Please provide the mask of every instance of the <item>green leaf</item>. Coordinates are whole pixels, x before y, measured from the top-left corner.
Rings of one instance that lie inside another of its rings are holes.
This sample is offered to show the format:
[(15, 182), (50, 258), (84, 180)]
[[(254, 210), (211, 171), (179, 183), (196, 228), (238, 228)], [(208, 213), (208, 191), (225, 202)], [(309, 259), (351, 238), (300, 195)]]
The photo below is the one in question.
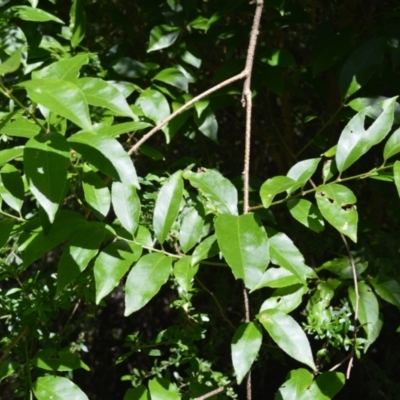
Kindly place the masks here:
[(20, 364), (16, 362), (11, 361), (7, 361), (0, 364), (0, 382), (12, 375), (20, 366)]
[(165, 96), (161, 92), (151, 89), (147, 89), (141, 93), (137, 100), (135, 104), (143, 111), (144, 115), (156, 123), (160, 122), (166, 118), (170, 115), (170, 107), (168, 102)]
[(92, 126), (89, 114), (89, 110), (85, 95), (75, 83), (59, 79), (52, 79), (39, 79), (23, 82), (18, 85), (26, 89), (31, 100), (45, 107), (49, 110), (73, 122), (78, 126), (87, 131), (92, 131)]
[(0, 151), (0, 166), (16, 158), (18, 158), (22, 156), (24, 151), (24, 146), (17, 146), (12, 148)]
[(14, 166), (10, 164), (5, 164), (0, 171), (0, 195), (3, 200), (12, 208), (18, 212), (21, 210), (24, 199), (24, 185), (19, 171)]
[(288, 270), (283, 268), (274, 268), (270, 267), (266, 271), (261, 278), (259, 282), (252, 290), (252, 292), (259, 289), (264, 287), (279, 288), (286, 287), (302, 282), (298, 277)]
[(237, 383), (240, 384), (250, 369), (258, 354), (262, 343), (262, 332), (258, 325), (250, 321), (249, 323), (241, 324), (234, 334), (231, 345), (231, 349), (232, 361), (235, 372)]
[(85, 95), (87, 103), (91, 105), (106, 108), (110, 110), (117, 115), (129, 117), (133, 119), (137, 118), (135, 114), (133, 113), (124, 97), (116, 87), (110, 83), (98, 78), (80, 78), (74, 82)]
[(57, 282), (57, 292), (58, 294), (80, 274), (86, 269), (90, 261), (95, 257), (99, 250), (100, 245), (104, 239), (105, 235), (105, 228), (104, 224), (96, 222), (88, 222), (81, 225), (70, 238), (68, 243), (64, 249), (58, 265)]
[(216, 255), (219, 253), (219, 249), (217, 241), (217, 237), (215, 235), (211, 235), (198, 245), (193, 252), (191, 262), (192, 267), (201, 262), (202, 260), (214, 257)]
[(34, 71), (32, 74), (32, 79), (41, 79), (48, 78), (66, 80), (72, 81), (78, 79), (80, 70), (83, 65), (87, 65), (89, 61), (89, 53), (81, 53), (71, 57), (65, 58), (53, 63), (46, 67), (38, 71)]
[(224, 257), (231, 268), (236, 279), (243, 279), (247, 288), (251, 289), (255, 287), (260, 280), (269, 263), (269, 254), (268, 239), (265, 231), (260, 222), (256, 219), (254, 213), (239, 216), (225, 215), (219, 215), (215, 222), (216, 234), (219, 246)]
[[(127, 122), (114, 125), (110, 126), (104, 126), (98, 129), (95, 127), (96, 132), (100, 135), (112, 138), (118, 137), (122, 134), (130, 132), (134, 132), (145, 129), (151, 126), (149, 123), (140, 121), (135, 121), (131, 122)], [(143, 145), (138, 149), (140, 150), (145, 145)]]
[(357, 199), (351, 190), (345, 186), (338, 184), (332, 184), (328, 185), (323, 185), (318, 187), (316, 193), (316, 198), (319, 209), (326, 220), (340, 232), (349, 237), (352, 241), (357, 242), (357, 231), (358, 215), (355, 204)]
[(148, 52), (154, 51), (169, 47), (176, 41), (181, 31), (180, 27), (175, 27), (167, 25), (158, 25), (153, 28), (150, 33), (150, 37), (149, 44), (147, 51)]
[(154, 80), (163, 82), (167, 84), (175, 87), (186, 92), (188, 91), (188, 80), (186, 76), (178, 69), (173, 67), (174, 68), (168, 68), (164, 69), (160, 72), (154, 77), (152, 78), (153, 82)]
[(187, 292), (191, 291), (192, 285), (191, 283), (193, 278), (196, 274), (199, 268), (198, 264), (192, 267), (191, 264), (191, 256), (184, 256), (174, 264), (173, 272), (176, 279), (180, 287)]
[(209, 169), (198, 173), (194, 173), (188, 170), (184, 171), (183, 176), (185, 179), (189, 180), (191, 185), (199, 190), (202, 195), (207, 198), (217, 213), (224, 214), (238, 215), (237, 205), (238, 199), (237, 191), (234, 185), (228, 180), (221, 175), (218, 171)]
[[(358, 308), (358, 319), (362, 325), (363, 328), (366, 333), (368, 341), (368, 346), (376, 340), (379, 334), (382, 324), (379, 317), (379, 305), (376, 297), (371, 288), (363, 282), (358, 282), (359, 301)], [(349, 297), (353, 308), (355, 311), (356, 303), (356, 296), (354, 286), (349, 286)]]
[(275, 290), (269, 298), (261, 305), (260, 312), (264, 311), (268, 309), (276, 309), (284, 312), (289, 313), (294, 310), (300, 305), (302, 301), (302, 297), (308, 290), (306, 286), (297, 284), (290, 286), (286, 287)]
[(96, 304), (99, 304), (101, 300), (109, 294), (114, 288), (118, 286), (119, 282), (129, 269), (133, 262), (137, 261), (140, 257), (142, 252), (142, 247), (139, 245), (120, 240), (118, 240), (109, 244), (99, 255), (96, 259), (94, 266), (94, 274), (96, 285)]
[(291, 199), (287, 202), (287, 206), (291, 215), (299, 222), (305, 226), (313, 231), (318, 233), (324, 231), (324, 220), (322, 215), (318, 208), (313, 204), (309, 201), (304, 199)]
[(397, 97), (385, 100), (382, 105), (383, 111), (380, 116), (376, 119), (368, 129), (364, 129), (365, 118), (368, 108), (361, 111), (354, 116), (345, 127), (339, 139), (336, 154), (336, 161), (337, 167), (340, 173), (347, 169), (373, 146), (381, 142), (389, 132), (392, 126), (394, 118), (394, 110)]
[(24, 50), (23, 46), (16, 51), (5, 61), (1, 63), (0, 68), (0, 75), (3, 75), (14, 72), (14, 71), (18, 70), (19, 67), (21, 63), (22, 55)]
[(385, 145), (383, 154), (384, 160), (385, 162), (391, 157), (399, 153), (400, 151), (400, 128), (399, 128), (391, 135)]
[(308, 273), (308, 267), (305, 265), (303, 256), (287, 235), (281, 232), (277, 232), (271, 229), (267, 229), (267, 233), (269, 238), (270, 252), (270, 257), (272, 263), (288, 270), (300, 280), (300, 282), (305, 283), (306, 277)]
[(6, 243), (7, 243), (14, 225), (15, 221), (14, 219), (9, 218), (5, 218), (0, 221), (0, 248), (1, 250)]
[(378, 275), (378, 276), (370, 280), (370, 281), (376, 292), (382, 299), (391, 304), (394, 305), (400, 309), (400, 284), (396, 280), (385, 275)]
[(6, 13), (26, 21), (41, 22), (53, 21), (64, 25), (64, 22), (55, 16), (41, 9), (29, 7), (30, 6), (15, 6), (8, 9)]
[(68, 399), (81, 400), (88, 400), (88, 397), (83, 393), (79, 387), (69, 380), (65, 378), (54, 376), (46, 376), (40, 377), (33, 383), (33, 389), (34, 393), (38, 400), (64, 400)]
[[(353, 269), (349, 258), (345, 257), (346, 258), (336, 258), (332, 260), (326, 262), (321, 266), (315, 269), (318, 273), (321, 270), (327, 270), (337, 275), (342, 279), (353, 279)], [(356, 270), (357, 276), (359, 276), (366, 270), (368, 266), (368, 262), (360, 262), (360, 258), (355, 258), (354, 262)]]
[(200, 117), (196, 113), (194, 117), (195, 122), (200, 132), (211, 140), (217, 143), (218, 122), (217, 121), (214, 113), (210, 108), (206, 108), (206, 110), (202, 113)]
[(277, 194), (285, 192), (290, 190), (291, 192), (302, 186), (294, 180), (288, 177), (284, 176), (276, 176), (269, 179), (263, 183), (260, 190), (260, 194), (263, 205), (265, 208), (269, 208), (274, 199)]
[(315, 172), (320, 162), (321, 158), (310, 159), (301, 161), (297, 163), (288, 171), (287, 176), (288, 177), (301, 184), (305, 184), (311, 177)]
[(197, 208), (193, 207), (187, 212), (182, 220), (179, 236), (179, 241), (182, 251), (186, 253), (191, 250), (194, 246), (201, 238), (204, 224), (204, 211), (201, 215)]
[(318, 376), (311, 386), (307, 388), (300, 400), (331, 400), (343, 387), (345, 383), (346, 379), (344, 374), (339, 372), (327, 371)]
[[(23, 118), (18, 118), (18, 119), (8, 124), (1, 128), (1, 133), (13, 137), (22, 137), (30, 139), (40, 133), (41, 128), (34, 122), (30, 120)], [(3, 152), (13, 150), (12, 148), (7, 150), (3, 150)]]
[(357, 91), (368, 82), (377, 68), (381, 65), (384, 54), (386, 42), (386, 38), (377, 38), (364, 43), (359, 47), (353, 51), (343, 66), (340, 74), (339, 83), (340, 92), (342, 97), (347, 98)]
[(134, 235), (139, 223), (140, 214), (141, 206), (140, 200), (137, 194), (135, 187), (131, 185), (127, 185), (119, 182), (113, 182), (112, 187), (112, 202), (114, 211), (117, 217), (121, 224), (130, 234)]
[(112, 67), (115, 72), (122, 76), (132, 79), (138, 78), (142, 78), (147, 75), (150, 69), (147, 66), (148, 63), (144, 64), (138, 61), (128, 57), (122, 57), (115, 62)]
[(90, 168), (86, 164), (83, 167), (82, 181), (82, 185), (85, 199), (89, 206), (102, 217), (106, 217), (109, 212), (111, 204), (111, 197), (110, 192), (108, 188), (100, 177)]
[(67, 171), (70, 164), (70, 149), (68, 143), (62, 135), (55, 133), (42, 133), (29, 140), (26, 144), (24, 151), (24, 169), (31, 192), (48, 215), (50, 222), (54, 221), (55, 215), (64, 197), (64, 191), (67, 181)]
[(297, 322), (290, 316), (279, 310), (267, 310), (257, 315), (257, 318), (280, 348), (293, 358), (307, 365), (315, 371), (316, 367), (313, 358), (309, 342), (306, 335)]
[(76, 48), (85, 36), (86, 26), (86, 15), (84, 9), (82, 0), (73, 0), (72, 5), (70, 11), (70, 25), (69, 27), (72, 34), (71, 40), (71, 44), (72, 48)]
[(400, 197), (400, 161), (396, 160), (394, 164), (393, 165), (393, 175), (396, 188), (399, 195)]
[(43, 349), (36, 354), (31, 361), (31, 364), (35, 367), (50, 371), (70, 371), (78, 369), (84, 369), (88, 371), (90, 370), (88, 366), (75, 354), (68, 351), (59, 351), (58, 353), (53, 349)]
[(144, 385), (139, 385), (139, 386), (133, 389), (128, 389), (123, 399), (124, 400), (151, 400), (150, 395), (147, 389)]
[(156, 377), (150, 380), (148, 385), (151, 397), (152, 400), (180, 400), (181, 398), (179, 394), (179, 390), (175, 384), (166, 379)]
[(294, 370), (290, 371), (288, 376), (289, 378), (279, 389), (275, 397), (275, 400), (296, 400), (303, 399), (306, 390), (312, 385), (313, 381), (312, 374), (308, 370), (301, 368), (302, 369)]
[(160, 190), (157, 198), (154, 210), (153, 219), (154, 232), (160, 244), (164, 243), (167, 236), (178, 214), (183, 192), (183, 188), (182, 171), (178, 171), (171, 175), (163, 185)]
[(171, 271), (172, 259), (159, 253), (154, 253), (143, 256), (129, 272), (126, 282), (125, 289), (126, 294), (125, 299), (125, 316), (129, 315), (145, 306), (158, 292), (162, 286), (167, 282)]
[[(373, 97), (366, 97), (356, 98), (350, 101), (347, 105), (357, 112), (367, 108), (366, 112), (366, 116), (374, 120), (378, 118), (381, 114), (383, 110), (381, 106), (388, 97), (382, 96), (377, 96)], [(400, 104), (395, 103), (394, 108), (395, 106), (394, 117), (394, 122), (398, 123), (400, 120)]]
[(127, 185), (132, 185), (139, 189), (140, 187), (138, 181), (137, 174), (131, 159), (122, 146), (116, 139), (111, 138), (101, 135), (95, 135), (88, 132), (82, 132), (71, 136), (68, 141), (73, 149), (85, 157), (87, 161), (106, 174), (114, 179), (118, 180)]

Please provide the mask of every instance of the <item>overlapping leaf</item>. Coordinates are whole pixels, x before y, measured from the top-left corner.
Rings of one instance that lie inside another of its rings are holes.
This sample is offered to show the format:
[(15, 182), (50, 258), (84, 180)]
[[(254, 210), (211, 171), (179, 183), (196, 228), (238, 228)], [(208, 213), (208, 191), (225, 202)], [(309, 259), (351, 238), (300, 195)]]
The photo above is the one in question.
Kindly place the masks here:
[(80, 388), (71, 381), (65, 378), (56, 376), (47, 375), (47, 376), (40, 377), (34, 382), (33, 387), (33, 391), (35, 395), (38, 400), (64, 400), (68, 399), (81, 400), (88, 400), (88, 397), (84, 394)]

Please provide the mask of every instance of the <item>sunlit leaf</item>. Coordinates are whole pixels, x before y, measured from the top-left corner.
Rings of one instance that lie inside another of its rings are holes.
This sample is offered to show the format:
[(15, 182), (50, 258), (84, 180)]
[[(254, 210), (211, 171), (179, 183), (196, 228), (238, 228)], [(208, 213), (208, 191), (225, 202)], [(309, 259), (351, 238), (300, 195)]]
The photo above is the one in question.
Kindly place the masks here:
[(64, 22), (55, 16), (41, 9), (29, 7), (30, 6), (24, 6), (14, 6), (8, 9), (7, 13), (26, 21), (42, 22), (53, 21), (64, 25)]
[(324, 220), (322, 215), (318, 208), (313, 204), (309, 201), (305, 199), (291, 199), (287, 202), (287, 206), (291, 215), (299, 222), (305, 226), (313, 231), (318, 233), (324, 230)]
[(0, 173), (0, 195), (3, 200), (12, 208), (18, 212), (20, 212), (24, 199), (24, 185), (19, 171), (14, 166), (10, 164), (6, 164), (1, 168)]
[(188, 91), (188, 80), (182, 72), (176, 68), (166, 68), (161, 71), (155, 76), (151, 79), (153, 80), (160, 81), (175, 87), (182, 90), (186, 92)]
[(20, 66), (23, 52), (24, 49), (22, 47), (15, 52), (6, 60), (0, 64), (0, 75), (4, 75), (16, 71), (19, 67)]
[(275, 290), (269, 298), (263, 302), (261, 306), (260, 311), (261, 312), (268, 309), (275, 309), (280, 310), (286, 313), (289, 313), (297, 308), (301, 304), (303, 295), (308, 291), (307, 287), (303, 285), (295, 285), (289, 286)]
[(385, 145), (383, 154), (385, 162), (391, 157), (399, 153), (400, 151), (400, 128), (399, 128), (390, 136)]
[(202, 232), (204, 224), (204, 215), (201, 215), (198, 209), (193, 207), (186, 213), (182, 221), (179, 236), (179, 242), (182, 250), (185, 254), (192, 249), (194, 245), (198, 242), (201, 237)]
[(188, 293), (192, 287), (191, 282), (193, 278), (196, 274), (199, 268), (198, 264), (192, 267), (191, 262), (191, 256), (185, 256), (180, 259), (174, 264), (174, 270), (173, 268), (174, 275), (180, 287)]
[(65, 378), (56, 376), (47, 375), (38, 378), (33, 384), (33, 389), (34, 393), (38, 400), (64, 400), (68, 399), (81, 400), (88, 400), (88, 398), (82, 391), (79, 387), (69, 380)]
[(194, 266), (201, 261), (205, 259), (211, 258), (219, 253), (219, 249), (217, 241), (217, 237), (215, 235), (211, 235), (200, 243), (193, 252), (191, 260), (191, 265)]
[(82, 0), (73, 0), (72, 5), (70, 11), (70, 29), (72, 34), (71, 41), (72, 48), (76, 48), (83, 39), (85, 35), (86, 27), (86, 15), (84, 9)]
[(260, 190), (260, 194), (263, 205), (266, 209), (270, 206), (274, 199), (277, 194), (285, 192), (289, 190), (294, 191), (302, 185), (290, 178), (285, 176), (276, 176), (269, 179), (263, 183)]
[(175, 27), (168, 25), (158, 25), (153, 28), (150, 33), (150, 38), (149, 45), (147, 51), (148, 52), (154, 51), (169, 47), (176, 41), (181, 31), (180, 27)]

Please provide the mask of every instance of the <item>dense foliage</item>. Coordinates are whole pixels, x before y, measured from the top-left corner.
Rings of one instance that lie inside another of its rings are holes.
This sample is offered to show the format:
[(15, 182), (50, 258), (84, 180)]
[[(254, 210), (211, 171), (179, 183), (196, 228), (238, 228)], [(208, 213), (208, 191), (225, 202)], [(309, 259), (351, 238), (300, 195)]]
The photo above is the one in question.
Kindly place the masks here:
[[(400, 184), (400, 106), (396, 99), (400, 88), (400, 9), (394, 1), (360, 2), (277, 0), (249, 2), (245, 0), (86, 0), (0, 0), (0, 247), (0, 399), (153, 399), (240, 398), (287, 399), (396, 398), (399, 389), (397, 360), (400, 352), (396, 333), (400, 324), (399, 202)], [(246, 136), (249, 107), (252, 111), (251, 154), (245, 151)], [(250, 36), (254, 37), (258, 35), (251, 75), (248, 71)], [(243, 92), (243, 82), (251, 78), (252, 104)], [(251, 30), (256, 9), (262, 8), (260, 28)], [(171, 114), (200, 94), (199, 99), (165, 123)], [(208, 96), (200, 95), (219, 84)]]

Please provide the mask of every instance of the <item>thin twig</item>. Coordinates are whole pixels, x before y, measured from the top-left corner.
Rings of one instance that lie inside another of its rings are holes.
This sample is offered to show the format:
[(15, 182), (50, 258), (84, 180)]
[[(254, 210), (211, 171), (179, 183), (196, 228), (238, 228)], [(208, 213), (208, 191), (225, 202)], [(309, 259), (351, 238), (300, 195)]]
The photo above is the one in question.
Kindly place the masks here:
[(351, 353), (348, 355), (341, 361), (337, 364), (331, 368), (330, 367), (329, 371), (333, 371), (340, 367), (340, 366), (350, 358), (353, 356), (353, 353)]
[(19, 334), (10, 344), (3, 352), (2, 356), (0, 358), (0, 362), (1, 362), (6, 358), (13, 347), (17, 345), (20, 340), (26, 335), (29, 329), (29, 328), (27, 325)]
[(195, 279), (198, 283), (206, 292), (210, 294), (210, 295), (214, 300), (217, 305), (218, 308), (222, 317), (230, 326), (234, 331), (235, 329), (235, 327), (226, 315), (223, 308), (214, 293), (209, 289), (200, 281), (198, 277), (195, 277)]
[(59, 334), (60, 338), (62, 336), (66, 329), (76, 312), (80, 304), (81, 300), (80, 298), (75, 305), (67, 321), (64, 326), (61, 330)]
[(183, 105), (178, 109), (163, 120), (158, 123), (155, 127), (146, 134), (128, 151), (128, 155), (132, 155), (139, 147), (164, 126), (178, 115), (190, 107), (203, 98), (216, 91), (234, 82), (242, 79), (246, 77), (245, 71), (240, 73), (218, 84), (195, 97)]
[(353, 256), (351, 253), (347, 240), (341, 232), (340, 234), (342, 239), (345, 245), (349, 258), (352, 269), (353, 275), (354, 286), (355, 294), (355, 299), (354, 322), (354, 326), (353, 345), (347, 370), (346, 377), (349, 380), (351, 369), (353, 365), (355, 349), (356, 345), (357, 333), (356, 325), (358, 320), (359, 304), (359, 291), (358, 286), (357, 273)]
[(204, 400), (214, 396), (224, 391), (229, 387), (236, 383), (235, 381), (233, 382), (232, 382), (227, 385), (221, 387), (209, 392), (208, 393), (194, 399), (195, 400)]

